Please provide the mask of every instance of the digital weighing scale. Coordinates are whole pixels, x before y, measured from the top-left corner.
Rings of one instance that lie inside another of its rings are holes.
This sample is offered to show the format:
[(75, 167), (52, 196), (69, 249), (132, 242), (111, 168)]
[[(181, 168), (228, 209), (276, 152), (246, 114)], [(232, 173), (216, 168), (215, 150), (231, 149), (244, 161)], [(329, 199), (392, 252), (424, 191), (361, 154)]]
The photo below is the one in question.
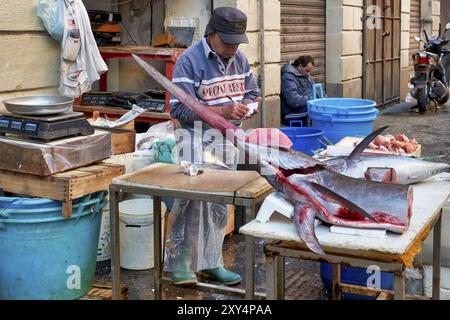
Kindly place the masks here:
[(81, 135), (85, 136), (93, 134), (95, 130), (84, 117), (82, 112), (70, 112), (72, 111), (50, 115), (40, 116), (29, 116), (14, 114), (0, 114), (0, 135), (12, 134), (34, 138), (46, 141), (71, 136)]

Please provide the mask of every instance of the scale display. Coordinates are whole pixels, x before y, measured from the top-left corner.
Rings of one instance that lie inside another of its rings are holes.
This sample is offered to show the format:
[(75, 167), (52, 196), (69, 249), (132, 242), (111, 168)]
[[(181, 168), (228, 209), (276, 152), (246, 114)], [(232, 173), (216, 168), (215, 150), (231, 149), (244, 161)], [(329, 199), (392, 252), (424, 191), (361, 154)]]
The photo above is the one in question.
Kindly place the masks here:
[(0, 134), (13, 134), (44, 140), (51, 140), (70, 136), (81, 135), (89, 135), (94, 133), (94, 128), (83, 117), (79, 117), (57, 120), (41, 118), (43, 119), (35, 119), (27, 117), (20, 118), (20, 116), (12, 115), (0, 115)]

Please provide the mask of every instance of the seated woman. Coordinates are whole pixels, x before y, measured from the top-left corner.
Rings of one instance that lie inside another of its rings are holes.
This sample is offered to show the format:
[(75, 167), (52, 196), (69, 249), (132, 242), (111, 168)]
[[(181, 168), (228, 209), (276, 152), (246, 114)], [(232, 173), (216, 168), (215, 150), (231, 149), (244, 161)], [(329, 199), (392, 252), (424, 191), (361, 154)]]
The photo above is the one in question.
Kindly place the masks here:
[[(304, 56), (300, 56), (295, 60), (283, 66), (281, 72), (281, 116), (283, 124), (290, 125), (289, 121), (296, 120), (307, 121), (307, 101), (312, 99), (314, 83), (312, 76), (310, 75), (314, 65), (314, 59), (310, 56), (306, 55)], [(306, 126), (305, 122), (302, 126)]]

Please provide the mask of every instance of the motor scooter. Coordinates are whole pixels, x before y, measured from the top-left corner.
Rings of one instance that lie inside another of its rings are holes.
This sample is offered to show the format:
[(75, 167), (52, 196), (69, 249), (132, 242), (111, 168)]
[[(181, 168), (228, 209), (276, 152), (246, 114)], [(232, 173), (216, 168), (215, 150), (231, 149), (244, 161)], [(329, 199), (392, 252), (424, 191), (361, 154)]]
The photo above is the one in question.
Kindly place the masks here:
[(417, 105), (411, 108), (417, 108), (421, 114), (427, 111), (427, 107), (431, 101), (440, 105), (446, 103), (449, 98), (450, 62), (450, 50), (443, 48), (449, 42), (449, 38), (445, 37), (445, 33), (450, 29), (450, 24), (449, 22), (441, 36), (434, 36), (429, 38), (425, 30), (423, 30), (425, 37), (425, 41), (415, 35), (415, 40), (419, 42), (424, 42), (424, 49), (412, 55), (415, 74), (410, 80), (412, 87), (410, 91), (411, 96), (417, 100)]

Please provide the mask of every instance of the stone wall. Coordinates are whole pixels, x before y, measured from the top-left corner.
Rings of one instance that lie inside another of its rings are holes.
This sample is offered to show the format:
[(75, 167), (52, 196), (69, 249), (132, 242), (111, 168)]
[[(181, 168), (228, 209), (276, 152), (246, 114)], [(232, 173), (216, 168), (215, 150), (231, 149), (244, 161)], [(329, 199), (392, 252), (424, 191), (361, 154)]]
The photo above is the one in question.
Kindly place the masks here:
[(400, 75), (400, 99), (404, 99), (406, 97), (408, 90), (408, 83), (410, 78), (409, 63), (409, 49), (410, 45), (409, 41), (410, 37), (410, 0), (403, 0), (401, 4), (401, 43), (400, 50), (401, 48), (400, 59), (400, 68), (401, 66)]
[(0, 47), (0, 95), (0, 113), (4, 107), (1, 101), (7, 98), (19, 96), (57, 93), (57, 87), (59, 83), (59, 43), (50, 38), (44, 28), (39, 18), (36, 13), (36, 6), (39, 0), (22, 0), (19, 6), (15, 0), (2, 0), (0, 8)]
[[(280, 104), (279, 100), (280, 86), (280, 59), (280, 4), (278, 0), (264, 0), (264, 7), (265, 11), (264, 22), (265, 37), (264, 39), (265, 69), (266, 122), (267, 127), (280, 127)], [(255, 0), (214, 0), (214, 7), (228, 6), (237, 8), (245, 13), (248, 18), (247, 31), (247, 35), (249, 39), (249, 44), (243, 44), (239, 47), (247, 57), (254, 73), (255, 78), (257, 81), (260, 68), (259, 48), (259, 1)], [(260, 115), (246, 122), (246, 127), (261, 127), (261, 122)]]
[(327, 0), (326, 17), (326, 74), (327, 90), (328, 96), (361, 98), (362, 90), (362, 35), (363, 27), (361, 19), (363, 16), (363, 0)]
[[(433, 34), (436, 34), (436, 36), (439, 32), (439, 28), (441, 20), (441, 19), (440, 15), (441, 11), (440, 5), (441, 6), (440, 0), (433, 0), (432, 3), (432, 15), (433, 27), (432, 25)], [(444, 23), (442, 26), (442, 30), (445, 30), (445, 22), (442, 23)], [(450, 4), (447, 4), (447, 6), (450, 5)]]

